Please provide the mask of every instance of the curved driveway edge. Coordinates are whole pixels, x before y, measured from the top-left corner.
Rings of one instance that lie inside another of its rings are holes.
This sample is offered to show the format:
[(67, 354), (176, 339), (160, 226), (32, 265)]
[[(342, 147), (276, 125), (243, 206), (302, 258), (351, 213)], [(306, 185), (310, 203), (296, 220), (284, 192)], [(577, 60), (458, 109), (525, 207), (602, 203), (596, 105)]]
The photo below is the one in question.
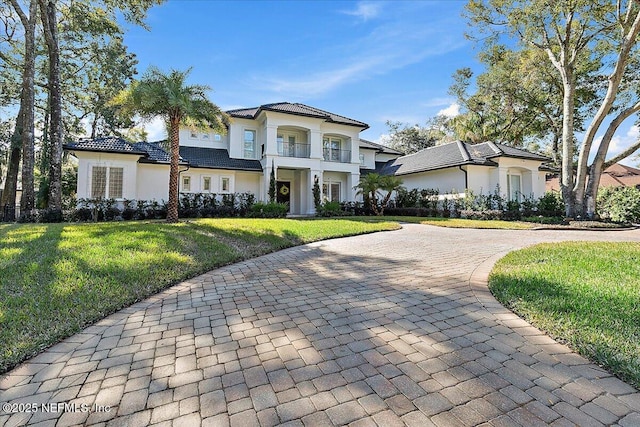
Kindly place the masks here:
[(579, 240), (640, 241), (640, 232), (524, 231), (451, 229), (407, 224), (401, 230), (326, 241), (289, 249), (222, 268), (191, 279), (110, 316), (53, 347), (0, 378), (0, 404), (0, 425), (155, 425), (162, 426), (263, 425), (408, 425), (425, 426), (640, 425), (640, 392), (569, 350), (500, 305), (488, 292), (485, 278), (496, 260), (509, 251), (544, 241)]

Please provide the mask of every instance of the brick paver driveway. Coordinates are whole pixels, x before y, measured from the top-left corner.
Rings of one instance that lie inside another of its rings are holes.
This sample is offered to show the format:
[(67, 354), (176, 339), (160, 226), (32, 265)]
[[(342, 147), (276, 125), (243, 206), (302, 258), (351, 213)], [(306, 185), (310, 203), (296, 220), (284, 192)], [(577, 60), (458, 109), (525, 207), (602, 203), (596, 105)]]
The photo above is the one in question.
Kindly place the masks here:
[(52, 348), (0, 379), (0, 401), (14, 403), (0, 413), (0, 424), (13, 425), (31, 424), (64, 426), (79, 424), (191, 426), (206, 425), (382, 425), (525, 425), (640, 425), (640, 393), (568, 350), (497, 304), (486, 291), (486, 275), (494, 261), (507, 251), (541, 241), (578, 240), (640, 240), (640, 231), (611, 232), (458, 230), (408, 224), (402, 230), (323, 242), (291, 249), (209, 272), (113, 315)]

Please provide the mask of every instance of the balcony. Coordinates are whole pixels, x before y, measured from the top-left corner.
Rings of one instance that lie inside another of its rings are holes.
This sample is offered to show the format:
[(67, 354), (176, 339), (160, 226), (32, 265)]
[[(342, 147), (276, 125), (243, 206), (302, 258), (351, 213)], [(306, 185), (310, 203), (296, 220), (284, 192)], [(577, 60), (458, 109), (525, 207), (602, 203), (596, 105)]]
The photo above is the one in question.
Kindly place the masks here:
[(308, 158), (310, 157), (310, 144), (304, 143), (300, 143), (284, 142), (280, 141), (278, 144), (278, 155), (285, 157)]
[(325, 161), (347, 163), (351, 163), (351, 150), (345, 150), (329, 148), (323, 148), (323, 157)]

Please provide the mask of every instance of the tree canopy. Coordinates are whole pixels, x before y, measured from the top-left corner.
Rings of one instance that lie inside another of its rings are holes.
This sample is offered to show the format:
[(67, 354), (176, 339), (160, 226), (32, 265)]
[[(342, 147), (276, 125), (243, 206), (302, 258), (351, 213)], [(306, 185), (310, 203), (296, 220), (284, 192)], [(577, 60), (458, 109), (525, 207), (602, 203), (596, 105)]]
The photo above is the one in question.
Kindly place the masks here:
[[(606, 160), (612, 138), (621, 124), (640, 110), (637, 37), (640, 30), (640, 3), (634, 0), (560, 0), (552, 2), (545, 0), (470, 0), (466, 6), (466, 14), (472, 27), (472, 35), (482, 43), (483, 52), (489, 52), (499, 44), (509, 42), (515, 45), (514, 51), (519, 53), (530, 52), (537, 59), (539, 66), (530, 68), (535, 73), (543, 69), (550, 87), (557, 86), (556, 95), (549, 99), (552, 105), (560, 107), (560, 115), (556, 114), (555, 123), (560, 123), (561, 185), (567, 216), (594, 215), (598, 184), (603, 167), (630, 155), (640, 147), (640, 140), (615, 158)], [(583, 129), (583, 135), (577, 146), (578, 158), (575, 165), (576, 139)], [(593, 150), (596, 154), (591, 164), (588, 159)], [(528, 117), (525, 111), (519, 117)], [(598, 132), (605, 133), (598, 139)]]

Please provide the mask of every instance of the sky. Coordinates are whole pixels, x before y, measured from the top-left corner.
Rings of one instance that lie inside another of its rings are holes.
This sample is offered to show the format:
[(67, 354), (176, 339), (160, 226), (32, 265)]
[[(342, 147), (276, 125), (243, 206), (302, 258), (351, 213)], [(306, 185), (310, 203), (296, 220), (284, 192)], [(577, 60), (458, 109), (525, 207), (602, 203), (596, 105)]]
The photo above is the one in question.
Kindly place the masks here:
[[(146, 21), (150, 30), (129, 26), (124, 41), (137, 56), (141, 73), (153, 64), (163, 70), (192, 68), (189, 83), (210, 85), (209, 98), (224, 110), (261, 105), (276, 102), (299, 102), (368, 123), (370, 128), (361, 134), (363, 138), (380, 142), (388, 132), (386, 121), (398, 121), (412, 125), (425, 123), (427, 119), (438, 114), (456, 115), (458, 109), (454, 98), (447, 94), (454, 71), (465, 66), (481, 73), (475, 43), (464, 38), (467, 25), (461, 14), (466, 0), (377, 1), (302, 0), (276, 1), (171, 0), (150, 10)], [(639, 137), (639, 128), (626, 122), (614, 138), (610, 153), (619, 152)], [(150, 140), (165, 138), (164, 124), (157, 120), (146, 125)]]

